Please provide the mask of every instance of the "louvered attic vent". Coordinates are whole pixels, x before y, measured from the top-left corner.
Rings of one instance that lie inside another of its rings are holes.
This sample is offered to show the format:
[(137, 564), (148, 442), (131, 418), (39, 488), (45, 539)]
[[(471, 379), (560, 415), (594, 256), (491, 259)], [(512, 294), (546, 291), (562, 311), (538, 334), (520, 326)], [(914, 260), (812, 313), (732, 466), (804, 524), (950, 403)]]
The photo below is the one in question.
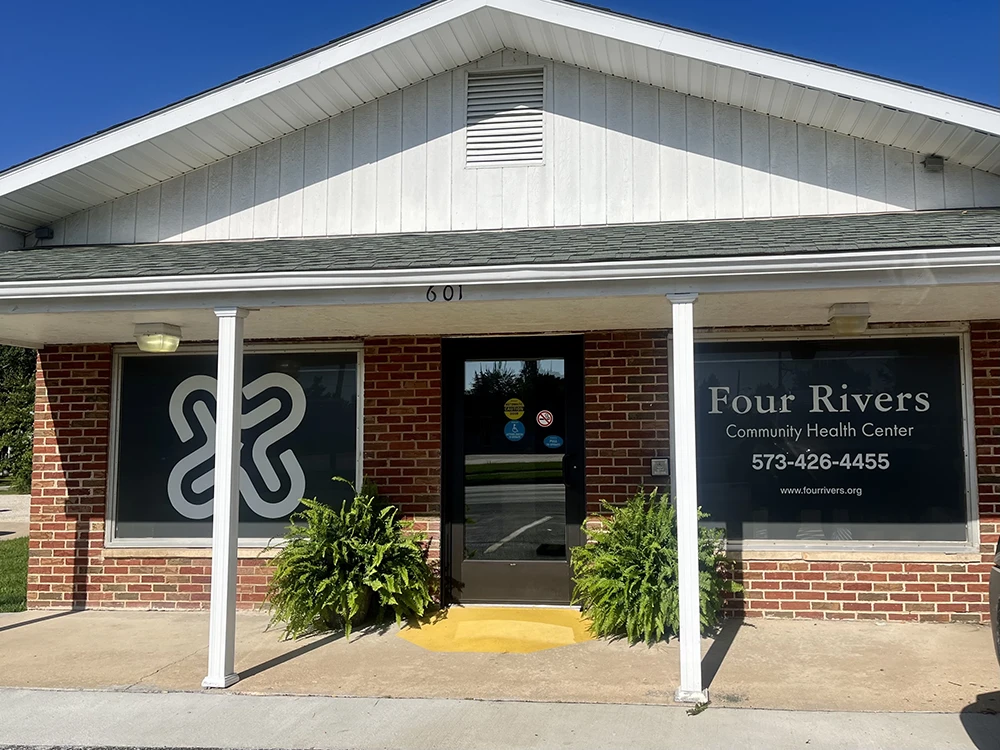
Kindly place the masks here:
[(473, 72), (468, 75), (466, 153), (467, 165), (514, 164), (540, 164), (543, 160), (543, 69), (532, 70)]

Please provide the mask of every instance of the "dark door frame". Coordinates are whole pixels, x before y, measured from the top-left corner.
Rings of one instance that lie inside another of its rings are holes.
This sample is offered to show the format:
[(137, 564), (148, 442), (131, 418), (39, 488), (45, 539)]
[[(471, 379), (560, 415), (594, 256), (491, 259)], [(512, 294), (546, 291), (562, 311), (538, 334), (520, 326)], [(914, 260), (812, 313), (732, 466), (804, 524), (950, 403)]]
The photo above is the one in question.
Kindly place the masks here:
[(469, 359), (533, 359), (562, 358), (566, 363), (566, 416), (564, 474), (566, 486), (566, 523), (567, 549), (584, 543), (582, 527), (586, 517), (585, 464), (584, 342), (581, 335), (527, 337), (494, 337), (463, 339), (443, 339), (442, 344), (442, 526), (441, 557), (442, 599), (445, 604), (461, 602), (461, 567), (464, 555), (464, 428), (462, 404), (464, 389), (464, 362)]

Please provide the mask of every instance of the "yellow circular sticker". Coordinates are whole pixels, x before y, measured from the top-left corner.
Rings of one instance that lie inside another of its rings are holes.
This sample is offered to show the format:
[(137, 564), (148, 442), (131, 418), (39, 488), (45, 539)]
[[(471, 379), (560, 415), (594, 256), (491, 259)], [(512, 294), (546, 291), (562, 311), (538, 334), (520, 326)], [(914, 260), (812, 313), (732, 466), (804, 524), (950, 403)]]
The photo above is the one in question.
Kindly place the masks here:
[(516, 398), (511, 398), (505, 402), (504, 409), (505, 414), (509, 419), (514, 420), (520, 419), (524, 413), (524, 402)]

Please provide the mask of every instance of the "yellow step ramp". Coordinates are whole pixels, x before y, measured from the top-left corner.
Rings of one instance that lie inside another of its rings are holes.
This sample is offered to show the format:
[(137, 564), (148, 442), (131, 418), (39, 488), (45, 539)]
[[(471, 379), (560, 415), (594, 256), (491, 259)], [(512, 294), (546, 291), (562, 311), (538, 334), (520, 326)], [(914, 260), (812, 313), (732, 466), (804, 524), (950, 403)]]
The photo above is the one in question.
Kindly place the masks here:
[(399, 637), (428, 650), (439, 652), (510, 653), (528, 653), (580, 643), (594, 639), (589, 630), (589, 620), (585, 619), (578, 610), (568, 608), (522, 607), (452, 607), (426, 620), (412, 623), (399, 632)]

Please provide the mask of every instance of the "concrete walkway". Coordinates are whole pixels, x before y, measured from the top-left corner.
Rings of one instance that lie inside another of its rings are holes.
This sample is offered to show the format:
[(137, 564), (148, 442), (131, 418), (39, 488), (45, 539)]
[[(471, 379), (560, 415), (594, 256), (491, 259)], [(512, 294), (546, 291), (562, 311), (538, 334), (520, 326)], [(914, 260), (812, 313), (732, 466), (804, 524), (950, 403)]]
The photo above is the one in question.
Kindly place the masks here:
[(28, 535), (29, 527), (29, 515), (30, 495), (16, 495), (0, 494), (0, 541), (17, 538)]
[(440, 748), (471, 750), (547, 750), (554, 748), (592, 748), (596, 750), (659, 750), (677, 748), (764, 750), (865, 748), (921, 750), (1000, 750), (1000, 716), (975, 714), (785, 712), (781, 711), (711, 708), (693, 717), (677, 707), (409, 699), (327, 698), (180, 693), (165, 694), (0, 690), (0, 745), (114, 747), (334, 748), (338, 750), (433, 750)]
[[(237, 669), (243, 678), (229, 692), (383, 698), (427, 698), (670, 705), (679, 676), (676, 643), (631, 647), (622, 642), (593, 641), (528, 653), (445, 653), (428, 651), (399, 637), (395, 628), (353, 636), (349, 644), (336, 635), (285, 642), (276, 631), (265, 631), (266, 615), (245, 612), (237, 618)], [(756, 620), (744, 625), (731, 621), (716, 640), (703, 640), (705, 679), (710, 686), (714, 707), (855, 711), (921, 711), (958, 713), (964, 710), (1000, 711), (1000, 675), (987, 628), (976, 626)], [(86, 689), (129, 691), (198, 691), (206, 668), (208, 613), (127, 612), (89, 611), (72, 613), (35, 611), (0, 616), (0, 687)]]

